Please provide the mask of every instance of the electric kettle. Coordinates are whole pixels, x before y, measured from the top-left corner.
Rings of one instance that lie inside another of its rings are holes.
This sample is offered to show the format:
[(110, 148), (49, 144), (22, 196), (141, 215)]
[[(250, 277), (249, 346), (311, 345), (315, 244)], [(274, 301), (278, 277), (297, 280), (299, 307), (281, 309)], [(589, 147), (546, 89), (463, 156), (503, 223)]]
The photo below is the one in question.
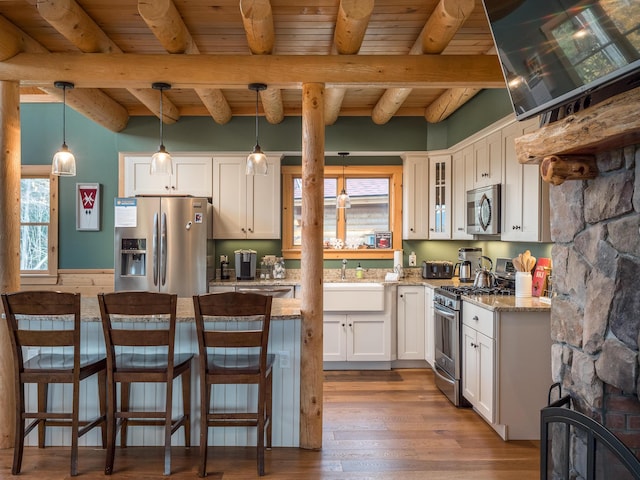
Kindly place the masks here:
[(472, 266), (471, 261), (466, 260), (466, 261), (456, 263), (454, 270), (454, 276), (456, 276), (455, 274), (456, 268), (457, 270), (460, 283), (461, 282), (469, 282), (473, 281), (472, 276)]

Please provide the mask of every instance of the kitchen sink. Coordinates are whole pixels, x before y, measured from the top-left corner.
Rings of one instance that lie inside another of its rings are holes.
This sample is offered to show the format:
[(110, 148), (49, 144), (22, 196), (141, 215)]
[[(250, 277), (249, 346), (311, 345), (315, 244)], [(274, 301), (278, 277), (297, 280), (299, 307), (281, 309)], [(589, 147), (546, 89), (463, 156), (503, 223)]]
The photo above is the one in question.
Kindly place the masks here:
[(372, 282), (336, 282), (334, 283), (325, 283), (323, 295), (323, 309), (325, 312), (330, 311), (340, 311), (344, 312), (359, 311), (380, 311), (384, 310), (384, 284)]

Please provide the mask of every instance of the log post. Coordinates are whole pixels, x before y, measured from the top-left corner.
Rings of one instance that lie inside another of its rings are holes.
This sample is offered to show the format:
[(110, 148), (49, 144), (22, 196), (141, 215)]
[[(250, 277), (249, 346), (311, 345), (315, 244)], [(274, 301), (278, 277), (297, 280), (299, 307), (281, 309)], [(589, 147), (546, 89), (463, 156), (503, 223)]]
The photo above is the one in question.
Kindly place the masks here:
[(540, 170), (543, 180), (554, 185), (560, 185), (566, 180), (581, 180), (597, 178), (598, 172), (595, 156), (591, 155), (551, 155), (544, 158), (540, 165)]
[[(3, 81), (0, 85), (0, 292), (18, 291), (20, 287), (20, 246), (19, 242), (20, 226), (20, 123), (19, 100), (19, 83)], [(0, 323), (0, 448), (9, 448), (13, 446), (15, 405), (13, 358), (7, 323), (3, 319)]]
[(302, 324), (301, 334), (300, 441), (300, 447), (304, 449), (320, 449), (322, 445), (323, 393), (323, 230), (324, 208), (324, 146), (325, 140), (324, 117), (324, 85), (317, 83), (304, 83), (302, 94), (302, 220), (301, 283), (303, 295), (301, 304)]

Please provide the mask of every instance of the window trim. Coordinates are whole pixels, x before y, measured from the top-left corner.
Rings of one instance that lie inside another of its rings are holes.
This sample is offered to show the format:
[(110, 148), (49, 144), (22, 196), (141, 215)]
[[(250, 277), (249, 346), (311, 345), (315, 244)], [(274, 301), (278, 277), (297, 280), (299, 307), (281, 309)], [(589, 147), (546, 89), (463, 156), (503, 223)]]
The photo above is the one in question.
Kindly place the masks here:
[[(386, 165), (382, 166), (324, 166), (324, 176), (338, 178), (337, 191), (341, 190), (344, 181), (344, 177), (389, 178), (389, 221), (393, 234), (392, 247), (388, 249), (360, 249), (356, 250), (346, 249), (323, 249), (323, 259), (392, 259), (394, 250), (402, 249), (402, 165)], [(293, 246), (293, 178), (302, 176), (302, 166), (282, 166), (282, 253), (285, 259), (301, 259), (301, 246)]]
[(58, 212), (59, 186), (58, 177), (51, 174), (51, 165), (21, 165), (21, 178), (49, 178), (49, 195), (50, 215), (48, 240), (49, 248), (48, 270), (38, 273), (28, 272), (20, 270), (21, 285), (49, 285), (57, 283), (58, 271)]

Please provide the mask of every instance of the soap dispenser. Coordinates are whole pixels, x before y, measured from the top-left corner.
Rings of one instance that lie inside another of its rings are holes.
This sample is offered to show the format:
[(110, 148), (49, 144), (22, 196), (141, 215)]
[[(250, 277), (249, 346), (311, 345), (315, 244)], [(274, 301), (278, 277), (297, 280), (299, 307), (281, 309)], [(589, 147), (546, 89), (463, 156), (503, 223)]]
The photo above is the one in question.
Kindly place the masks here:
[(362, 268), (360, 263), (358, 263), (358, 265), (356, 269), (356, 278), (362, 279), (364, 275), (364, 269)]
[(414, 251), (412, 251), (409, 256), (409, 267), (413, 267), (417, 266), (417, 260), (416, 255)]

